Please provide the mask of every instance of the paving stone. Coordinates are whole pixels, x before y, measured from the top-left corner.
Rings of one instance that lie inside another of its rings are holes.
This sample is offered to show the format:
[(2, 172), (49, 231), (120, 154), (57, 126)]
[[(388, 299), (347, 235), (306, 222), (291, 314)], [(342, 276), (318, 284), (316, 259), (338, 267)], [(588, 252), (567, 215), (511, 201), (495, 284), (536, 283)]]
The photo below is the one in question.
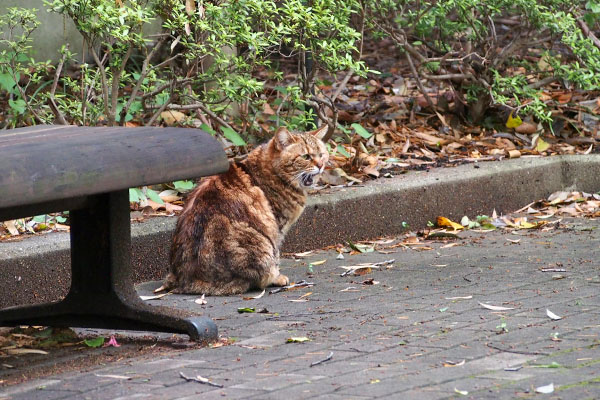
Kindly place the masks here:
[(214, 389), (210, 391), (201, 393), (201, 398), (198, 394), (190, 395), (191, 396), (175, 397), (169, 396), (168, 398), (175, 400), (199, 400), (199, 397), (201, 400), (224, 399), (247, 399), (251, 398), (255, 396), (261, 397), (262, 396), (266, 396), (268, 392), (259, 390), (247, 389), (249, 388), (239, 389), (227, 387), (220, 389)]
[(155, 390), (163, 388), (163, 385), (143, 384), (138, 384), (127, 381), (122, 381), (112, 385), (78, 394), (76, 398), (87, 400), (113, 400), (119, 398), (125, 399), (134, 398), (130, 396), (137, 396), (136, 399), (143, 395), (142, 399), (150, 399), (154, 400), (153, 393)]
[(0, 398), (7, 398), (13, 400), (54, 400), (63, 399), (76, 398), (79, 393), (74, 391), (60, 390), (38, 389), (28, 390), (29, 391), (14, 394), (7, 397), (0, 391)]
[(29, 395), (36, 399), (43, 399), (44, 397), (39, 393), (44, 393), (48, 394), (48, 398), (64, 398), (76, 393), (75, 391), (67, 390), (60, 390), (62, 381), (59, 379), (41, 379), (39, 380), (34, 380), (10, 387), (0, 389), (0, 399), (8, 395), (12, 399), (27, 399)]
[(232, 386), (232, 388), (241, 389), (247, 389), (271, 391), (277, 390), (291, 386), (295, 386), (302, 383), (306, 383), (316, 381), (325, 378), (324, 376), (316, 375), (286, 374), (281, 374), (279, 375), (250, 381)]

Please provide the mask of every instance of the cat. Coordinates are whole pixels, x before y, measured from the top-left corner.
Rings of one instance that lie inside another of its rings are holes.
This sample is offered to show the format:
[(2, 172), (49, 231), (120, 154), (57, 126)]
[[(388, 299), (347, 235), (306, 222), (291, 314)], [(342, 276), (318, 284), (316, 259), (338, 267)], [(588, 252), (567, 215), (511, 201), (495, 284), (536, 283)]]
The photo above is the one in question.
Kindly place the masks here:
[(245, 160), (231, 163), (228, 172), (205, 179), (189, 196), (176, 224), (170, 252), (170, 271), (160, 289), (178, 293), (216, 295), (229, 295), (243, 293), (251, 289), (263, 289), (268, 286), (284, 286), (289, 284), (289, 278), (279, 272), (279, 250), (286, 233), (302, 213), (305, 205), (307, 189), (314, 186), (328, 161), (329, 156), (325, 145), (321, 140), (327, 131), (327, 125), (311, 132), (292, 133), (283, 127), (278, 129), (271, 140), (251, 151)]

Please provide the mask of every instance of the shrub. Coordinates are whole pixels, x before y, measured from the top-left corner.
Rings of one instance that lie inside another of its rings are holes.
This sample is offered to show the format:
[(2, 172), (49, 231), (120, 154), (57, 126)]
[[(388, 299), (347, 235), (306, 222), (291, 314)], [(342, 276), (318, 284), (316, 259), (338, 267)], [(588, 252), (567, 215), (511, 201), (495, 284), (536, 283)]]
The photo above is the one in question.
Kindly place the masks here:
[[(533, 115), (540, 121), (551, 122), (551, 115), (541, 96), (540, 88), (552, 82), (564, 82), (564, 86), (594, 91), (600, 87), (600, 50), (593, 41), (593, 35), (583, 34), (581, 29), (587, 28), (584, 19), (590, 23), (596, 23), (600, 8), (594, 0), (585, 3), (562, 0), (496, 0), (492, 1), (460, 0), (420, 1), (418, 8), (415, 2), (406, 0), (369, 0), (366, 6), (368, 19), (378, 35), (386, 35), (393, 39), (405, 56), (415, 78), (444, 83), (458, 96), (455, 103), (459, 109), (466, 105), (464, 113), (473, 122), (479, 122), (490, 106)], [(544, 61), (538, 63), (530, 61), (529, 54)]]
[[(121, 125), (138, 115), (147, 124), (154, 124), (164, 110), (196, 110), (199, 114), (206, 115), (226, 129), (232, 129), (223, 117), (233, 104), (252, 110), (260, 106), (265, 79), (282, 79), (282, 72), (278, 70), (274, 55), (295, 60), (298, 66), (298, 77), (294, 84), (285, 87), (285, 104), (278, 111), (291, 111), (277, 116), (281, 123), (301, 126), (313, 123), (309, 105), (322, 107), (328, 103), (314, 93), (314, 81), (318, 70), (330, 73), (350, 69), (363, 76), (367, 68), (355, 57), (357, 40), (362, 36), (349, 22), (356, 12), (355, 3), (338, 0), (317, 0), (310, 2), (295, 0), (270, 1), (263, 0), (210, 1), (180, 0), (44, 0), (50, 10), (71, 19), (84, 38), (91, 61), (79, 54), (80, 63), (74, 63), (74, 55), (63, 48), (63, 60), (54, 74), (54, 91), (28, 96), (33, 87), (17, 85), (18, 109), (24, 115), (24, 107), (40, 122), (49, 122), (55, 119), (71, 123)], [(29, 51), (28, 35), (22, 38), (8, 37), (5, 41), (17, 61), (1, 64), (4, 69), (12, 68), (14, 75), (25, 74), (41, 83), (42, 75), (30, 72), (32, 60), (23, 58)], [(24, 17), (17, 21), (9, 14), (0, 21), (21, 27), (27, 34), (37, 27), (32, 11), (16, 9), (10, 12)], [(63, 63), (76, 67), (76, 73), (60, 74)], [(159, 33), (148, 33), (152, 21), (159, 21)], [(256, 73), (261, 68), (269, 73), (261, 79)], [(247, 124), (250, 131), (256, 127), (251, 121)], [(44, 79), (52, 80), (47, 70)], [(57, 84), (62, 90), (55, 93)]]

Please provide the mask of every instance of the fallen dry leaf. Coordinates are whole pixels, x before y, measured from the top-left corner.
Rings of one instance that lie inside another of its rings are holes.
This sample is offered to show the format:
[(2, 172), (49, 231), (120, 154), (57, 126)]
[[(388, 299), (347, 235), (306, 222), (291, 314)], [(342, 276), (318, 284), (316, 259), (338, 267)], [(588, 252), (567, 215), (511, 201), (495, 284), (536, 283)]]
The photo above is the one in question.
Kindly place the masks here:
[(544, 386), (537, 387), (535, 390), (535, 392), (545, 394), (549, 394), (554, 392), (554, 384), (552, 383), (549, 384)]
[(549, 318), (553, 320), (559, 320), (563, 318), (559, 316), (550, 311), (551, 310), (546, 309), (546, 313)]
[(141, 294), (140, 299), (144, 301), (153, 300), (159, 299), (170, 294), (171, 293), (161, 293), (163, 294), (153, 295), (142, 295)]
[(242, 298), (245, 300), (252, 300), (259, 299), (263, 297), (266, 291), (266, 289), (262, 289), (264, 290), (259, 294), (255, 296), (245, 297)]
[(162, 118), (166, 125), (171, 126), (173, 126), (179, 124), (184, 121), (187, 116), (183, 113), (179, 111), (173, 110), (169, 110), (167, 111), (163, 111), (160, 115), (161, 119)]
[(449, 227), (453, 229), (454, 230), (461, 230), (465, 228), (460, 224), (452, 221), (447, 218), (442, 216), (438, 216), (436, 220), (437, 225), (440, 227)]
[(513, 310), (514, 308), (499, 306), (489, 305), (484, 303), (478, 302), (480, 303), (478, 304), (487, 309), (495, 311), (502, 311)]

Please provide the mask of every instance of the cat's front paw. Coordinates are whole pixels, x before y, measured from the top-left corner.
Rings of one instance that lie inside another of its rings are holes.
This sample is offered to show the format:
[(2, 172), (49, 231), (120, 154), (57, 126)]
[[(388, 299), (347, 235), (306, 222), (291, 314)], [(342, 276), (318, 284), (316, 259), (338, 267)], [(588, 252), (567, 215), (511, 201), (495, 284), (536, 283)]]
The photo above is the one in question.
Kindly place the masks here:
[(282, 274), (281, 274), (277, 276), (273, 282), (273, 286), (278, 286), (280, 287), (289, 285), (289, 278), (286, 276)]

